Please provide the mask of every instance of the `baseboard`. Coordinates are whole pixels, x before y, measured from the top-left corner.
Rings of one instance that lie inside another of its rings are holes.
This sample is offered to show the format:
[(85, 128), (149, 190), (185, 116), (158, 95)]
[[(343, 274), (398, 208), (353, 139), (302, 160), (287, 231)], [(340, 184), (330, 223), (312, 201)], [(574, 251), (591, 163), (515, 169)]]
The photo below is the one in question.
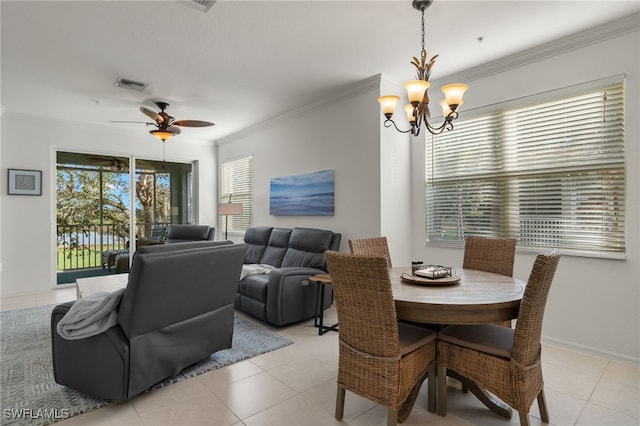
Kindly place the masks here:
[(7, 294), (0, 294), (0, 299), (8, 299), (16, 297), (25, 297), (34, 296), (42, 294), (50, 294), (52, 291), (57, 290), (72, 288), (76, 287), (76, 283), (70, 283), (66, 284), (60, 284), (54, 285), (47, 289), (39, 289), (26, 291)]
[(596, 357), (602, 358), (622, 363), (640, 367), (640, 358), (631, 357), (623, 354), (604, 350), (585, 345), (583, 345), (555, 338), (543, 337), (542, 342), (565, 348), (566, 349), (582, 353)]

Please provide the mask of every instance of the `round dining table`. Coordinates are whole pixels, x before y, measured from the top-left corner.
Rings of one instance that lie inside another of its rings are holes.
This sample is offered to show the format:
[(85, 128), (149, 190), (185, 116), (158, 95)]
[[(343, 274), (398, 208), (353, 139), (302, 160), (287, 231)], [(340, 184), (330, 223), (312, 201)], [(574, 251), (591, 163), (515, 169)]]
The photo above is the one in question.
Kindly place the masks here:
[[(451, 277), (433, 280), (419, 280), (412, 276), (409, 268), (391, 268), (390, 275), (393, 295), (399, 320), (432, 325), (465, 324), (477, 324), (503, 321), (516, 319), (526, 283), (516, 278), (488, 272), (453, 267)], [(493, 397), (475, 383), (450, 370), (447, 375), (458, 380), (494, 413), (504, 417), (510, 418), (512, 414), (511, 408), (503, 402)], [(435, 412), (436, 408), (429, 405), (429, 411)]]
[(406, 268), (391, 268), (390, 275), (393, 295), (399, 320), (403, 320), (429, 324), (476, 324), (503, 321), (517, 318), (520, 302), (524, 292), (525, 282), (515, 278), (498, 274), (470, 269), (456, 268), (452, 270), (453, 278), (432, 280), (428, 283), (412, 282), (402, 279), (402, 275), (411, 277), (410, 269)]

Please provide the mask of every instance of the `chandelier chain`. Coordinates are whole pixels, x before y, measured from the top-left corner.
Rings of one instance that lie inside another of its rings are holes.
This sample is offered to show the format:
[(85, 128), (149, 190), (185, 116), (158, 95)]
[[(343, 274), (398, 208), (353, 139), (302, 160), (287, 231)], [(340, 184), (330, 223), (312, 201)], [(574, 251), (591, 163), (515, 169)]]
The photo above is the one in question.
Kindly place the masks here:
[(425, 7), (421, 8), (421, 40), (422, 38), (421, 45), (421, 53), (426, 51), (425, 50), (425, 17), (424, 19)]

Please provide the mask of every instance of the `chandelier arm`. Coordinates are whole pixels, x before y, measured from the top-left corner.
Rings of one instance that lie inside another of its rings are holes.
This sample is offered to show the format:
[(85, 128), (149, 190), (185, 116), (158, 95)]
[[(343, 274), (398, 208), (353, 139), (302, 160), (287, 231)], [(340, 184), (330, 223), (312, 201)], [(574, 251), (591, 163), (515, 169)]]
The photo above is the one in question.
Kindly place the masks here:
[(408, 130), (403, 130), (399, 129), (395, 122), (391, 119), (386, 119), (383, 124), (384, 124), (384, 126), (388, 128), (392, 126), (393, 125), (398, 132), (403, 133), (412, 133), (413, 135), (413, 130), (415, 126), (412, 126), (412, 128)]
[(426, 127), (427, 129), (431, 134), (438, 135), (444, 132), (444, 130), (450, 131), (454, 129), (454, 126), (452, 121), (453, 120), (448, 117), (447, 118), (440, 126), (436, 127), (433, 126), (426, 122)]
[(447, 131), (450, 131), (454, 129), (453, 120), (454, 120), (458, 118), (458, 112), (456, 111), (452, 111), (445, 117), (445, 121), (443, 124)]
[(442, 126), (436, 127), (432, 126), (428, 123), (426, 123), (426, 128), (430, 133), (434, 135), (437, 135), (442, 134), (446, 127), (446, 122), (441, 125)]
[(444, 132), (444, 130), (449, 130), (447, 131), (453, 130), (453, 125), (452, 121), (457, 117), (457, 113), (453, 112), (448, 115), (444, 119), (443, 123), (439, 126), (434, 126), (430, 124), (427, 117), (424, 117), (425, 126), (430, 133), (434, 135), (438, 135)]

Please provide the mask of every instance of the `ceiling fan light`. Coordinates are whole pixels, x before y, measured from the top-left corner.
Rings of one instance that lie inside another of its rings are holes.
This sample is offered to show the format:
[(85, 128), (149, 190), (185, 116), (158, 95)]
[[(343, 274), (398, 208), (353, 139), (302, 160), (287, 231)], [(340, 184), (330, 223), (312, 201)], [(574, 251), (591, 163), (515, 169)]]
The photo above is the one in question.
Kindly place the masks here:
[(164, 142), (165, 141), (170, 138), (174, 136), (174, 132), (172, 132), (168, 130), (152, 130), (148, 132)]

